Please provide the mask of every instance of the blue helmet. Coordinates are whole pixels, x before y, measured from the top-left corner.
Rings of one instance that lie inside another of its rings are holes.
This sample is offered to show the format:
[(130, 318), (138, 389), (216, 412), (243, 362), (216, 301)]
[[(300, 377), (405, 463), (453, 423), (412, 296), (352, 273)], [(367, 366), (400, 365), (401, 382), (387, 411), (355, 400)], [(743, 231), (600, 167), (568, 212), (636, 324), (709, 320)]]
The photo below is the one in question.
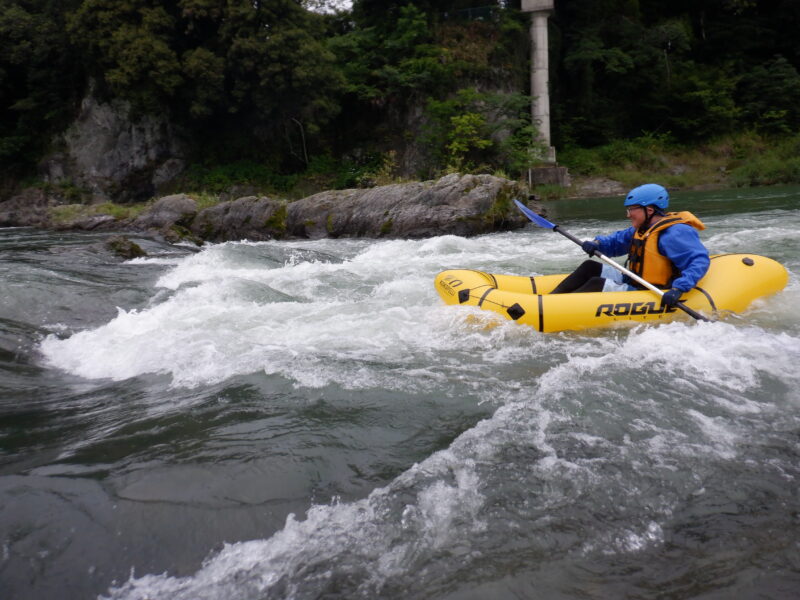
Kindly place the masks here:
[(637, 205), (644, 206), (649, 206), (651, 205), (663, 212), (668, 206), (669, 202), (669, 193), (663, 186), (656, 184), (650, 183), (642, 185), (631, 190), (626, 197), (624, 204), (625, 207)]

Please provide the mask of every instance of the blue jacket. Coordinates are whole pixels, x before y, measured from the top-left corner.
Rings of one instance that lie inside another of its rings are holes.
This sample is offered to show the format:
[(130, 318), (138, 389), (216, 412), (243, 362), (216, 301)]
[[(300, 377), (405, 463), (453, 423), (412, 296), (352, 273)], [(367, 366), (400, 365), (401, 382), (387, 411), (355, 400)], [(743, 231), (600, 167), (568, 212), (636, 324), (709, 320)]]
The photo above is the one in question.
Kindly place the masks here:
[[(691, 290), (706, 273), (710, 264), (709, 253), (700, 240), (696, 229), (689, 225), (679, 223), (665, 229), (659, 234), (658, 245), (659, 252), (670, 260), (681, 274), (672, 282), (671, 286), (685, 292)], [(604, 236), (597, 236), (595, 240), (599, 243), (600, 251), (607, 256), (621, 256), (629, 252), (635, 230), (632, 226), (626, 229)], [(630, 283), (626, 275), (625, 280)]]

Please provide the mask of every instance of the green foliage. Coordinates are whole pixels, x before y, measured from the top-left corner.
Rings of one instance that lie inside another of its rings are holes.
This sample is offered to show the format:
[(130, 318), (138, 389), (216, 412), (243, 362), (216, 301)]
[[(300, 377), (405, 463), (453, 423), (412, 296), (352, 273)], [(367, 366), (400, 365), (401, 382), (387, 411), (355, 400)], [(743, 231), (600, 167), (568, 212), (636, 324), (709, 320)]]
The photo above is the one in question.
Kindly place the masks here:
[(218, 165), (195, 164), (190, 167), (179, 185), (199, 193), (200, 203), (204, 197), (207, 204), (217, 203), (219, 194), (238, 187), (252, 188), (253, 192), (282, 196), (299, 197), (327, 189), (343, 189), (389, 183), (388, 178), (393, 166), (393, 155), (369, 154), (362, 156), (359, 160), (344, 158), (335, 158), (328, 154), (313, 156), (304, 171), (287, 174), (277, 172), (269, 166), (251, 161), (240, 161)]
[(800, 133), (780, 139), (772, 139), (771, 143), (759, 148), (760, 152), (747, 154), (748, 159), (732, 169), (730, 177), (732, 184), (739, 186), (750, 186), (800, 183)]
[(137, 109), (147, 112), (155, 112), (172, 97), (183, 81), (178, 53), (170, 44), (173, 30), (176, 26), (176, 19), (160, 6), (153, 6), (149, 0), (131, 0), (124, 2), (108, 2), (104, 0), (83, 0), (78, 9), (68, 17), (68, 29), (73, 43), (83, 48), (103, 74), (103, 81), (108, 84), (113, 95), (131, 100)]
[[(778, 137), (774, 136), (766, 137), (755, 131), (745, 131), (719, 137), (697, 145), (677, 145), (667, 137), (649, 135), (624, 143), (617, 142), (594, 148), (568, 148), (559, 153), (560, 162), (569, 168), (573, 176), (589, 175), (609, 177), (629, 188), (647, 181), (657, 181), (672, 189), (699, 186), (746, 186), (800, 183), (800, 134)], [(549, 190), (537, 188), (536, 193), (545, 197), (552, 197)]]
[(768, 155), (735, 169), (731, 173), (730, 181), (737, 186), (754, 186), (779, 184), (800, 183), (800, 157), (792, 157), (788, 159), (779, 158), (773, 155)]
[(283, 131), (295, 122), (302, 122), (306, 134), (312, 135), (338, 111), (337, 94), (343, 80), (333, 64), (334, 56), (325, 48), (320, 20), (289, 0), (267, 0), (255, 3), (244, 0), (233, 0), (222, 4), (205, 0), (185, 0), (169, 3), (158, 3), (151, 0), (127, 0), (123, 3), (103, 0), (84, 0), (68, 20), (72, 43), (90, 59), (91, 73), (109, 95), (129, 100), (140, 113), (168, 113), (174, 120), (204, 131), (197, 138), (219, 131), (230, 131), (234, 114), (238, 136), (251, 140), (250, 149), (258, 148), (265, 134), (273, 137), (272, 145), (284, 139)]
[(741, 76), (738, 85), (739, 98), (743, 113), (748, 120), (754, 123), (758, 129), (766, 133), (789, 133), (800, 129), (800, 75), (795, 67), (784, 56), (776, 56), (766, 62), (756, 66)]
[(558, 185), (546, 184), (548, 185), (539, 185), (535, 187), (535, 192), (538, 199), (548, 201), (559, 200), (565, 198), (569, 193), (568, 188)]
[(532, 126), (529, 111), (530, 99), (520, 94), (504, 94), (480, 93), (472, 88), (464, 88), (445, 101), (429, 99), (426, 110), (429, 123), (424, 139), (435, 164), (438, 168), (452, 171), (482, 169), (502, 169), (517, 176), (537, 162), (543, 149), (535, 141), (536, 129)]
[(568, 167), (574, 174), (595, 175), (608, 172), (613, 169), (635, 169), (656, 170), (665, 167), (664, 156), (672, 143), (670, 136), (664, 135), (647, 134), (637, 138), (625, 140), (616, 140), (608, 144), (591, 149), (576, 147), (567, 147), (559, 153), (559, 161)]
[[(356, 0), (352, 13), (322, 16), (303, 9), (327, 0), (172, 0), (164, 3), (153, 0), (4, 0), (0, 9), (0, 170), (21, 177), (31, 173), (75, 114), (88, 89), (102, 100), (127, 99), (138, 113), (165, 115), (186, 138), (195, 166), (189, 175), (193, 184), (212, 193), (239, 183), (285, 194), (302, 186), (350, 187), (391, 181), (397, 170), (389, 151), (422, 150), (430, 157), (429, 175), (448, 169), (487, 169), (519, 176), (542, 155), (529, 114), (528, 81), (528, 16), (510, 9), (475, 10), (475, 3), (464, 0)], [(625, 0), (573, 0), (557, 3), (550, 25), (552, 130), (560, 159), (578, 173), (643, 172), (663, 168), (665, 143), (698, 143), (741, 130), (787, 137), (800, 130), (800, 56), (796, 41), (800, 13), (786, 2), (760, 3), (749, 0), (692, 3)], [(793, 179), (793, 156), (773, 159), (787, 163), (783, 172), (765, 156), (758, 173), (736, 172), (742, 182)], [(756, 150), (741, 140), (733, 151), (743, 156)], [(643, 130), (661, 134), (642, 137)]]
[(251, 186), (261, 191), (268, 192), (284, 192), (292, 188), (296, 181), (296, 176), (279, 174), (267, 166), (250, 161), (242, 161), (216, 166), (192, 165), (187, 171), (184, 184), (190, 189), (218, 193), (226, 191), (236, 185)]
[(434, 45), (433, 32), (426, 15), (412, 3), (400, 8), (395, 19), (381, 25), (357, 29), (331, 40), (331, 48), (337, 55), (347, 82), (347, 90), (361, 100), (384, 103), (412, 92), (432, 91), (443, 88), (452, 78), (452, 70), (446, 67), (441, 48)]
[(798, 68), (800, 60), (792, 32), (800, 25), (800, 12), (781, 9), (779, 3), (769, 7), (751, 2), (669, 3), (574, 0), (556, 4), (556, 16), (553, 23), (559, 42), (550, 60), (558, 66), (554, 84), (554, 133), (557, 146), (591, 146), (605, 144), (615, 139), (635, 137), (641, 131), (671, 131), (678, 141), (694, 142), (753, 125), (766, 132), (786, 132), (798, 129)]
[(100, 215), (109, 215), (120, 221), (136, 218), (150, 208), (151, 204), (147, 203), (126, 204), (124, 205), (108, 202), (100, 204), (69, 204), (54, 206), (49, 209), (49, 214), (52, 221), (57, 224), (68, 224), (77, 220)]
[(74, 84), (81, 71), (81, 58), (71, 51), (67, 37), (64, 32), (63, 16), (76, 2), (69, 0), (56, 4), (47, 0), (31, 0), (24, 2), (0, 2), (0, 118), (0, 171), (13, 172), (22, 175), (41, 157), (52, 135), (65, 127), (72, 115), (78, 94)]
[(492, 141), (486, 137), (487, 125), (485, 116), (472, 112), (468, 112), (450, 117), (451, 127), (447, 135), (448, 144), (446, 145), (447, 153), (447, 168), (458, 170), (465, 168), (471, 169), (473, 165), (468, 165), (466, 161), (467, 154), (473, 151), (478, 151), (492, 146)]
[(200, 47), (187, 51), (182, 58), (182, 67), (184, 75), (193, 85), (195, 91), (192, 95), (190, 106), (190, 114), (196, 118), (208, 117), (214, 114), (216, 108), (222, 101), (224, 97), (225, 63), (224, 59), (218, 56), (208, 49)]
[(393, 154), (366, 153), (357, 157), (346, 157), (336, 158), (328, 154), (319, 155), (312, 157), (306, 170), (296, 175), (296, 184), (291, 193), (295, 196), (312, 193), (326, 189), (343, 189), (361, 187), (370, 187), (377, 184), (389, 183), (388, 178), (393, 165)]
[(711, 136), (733, 131), (740, 112), (733, 98), (735, 79), (697, 67), (690, 73), (685, 75), (676, 85), (672, 93), (672, 102), (670, 108), (674, 115), (672, 121), (676, 133), (683, 139), (706, 139)]

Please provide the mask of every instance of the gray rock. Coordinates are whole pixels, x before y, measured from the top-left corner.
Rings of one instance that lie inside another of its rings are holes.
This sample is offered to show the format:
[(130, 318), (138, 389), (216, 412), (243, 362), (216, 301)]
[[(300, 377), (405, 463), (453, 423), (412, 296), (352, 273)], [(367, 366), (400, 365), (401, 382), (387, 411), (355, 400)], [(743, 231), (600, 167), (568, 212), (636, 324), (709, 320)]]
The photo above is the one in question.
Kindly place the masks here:
[(195, 200), (184, 194), (176, 194), (159, 198), (150, 209), (135, 219), (132, 225), (135, 229), (163, 229), (176, 225), (188, 227), (199, 211)]
[(169, 158), (162, 164), (153, 170), (152, 183), (157, 189), (163, 185), (171, 182), (184, 172), (186, 165), (185, 161), (179, 158)]
[(80, 219), (59, 228), (66, 229), (77, 229), (89, 231), (99, 229), (103, 229), (109, 227), (114, 227), (118, 225), (118, 221), (113, 216), (101, 214)]
[(355, 189), (323, 192), (289, 204), (286, 225), (287, 234), (293, 237), (307, 238), (336, 237), (367, 237), (418, 238), (446, 234), (471, 235), (523, 227), (529, 221), (513, 205), (512, 198), (525, 196), (518, 183), (489, 175), (468, 175), (450, 174), (436, 181), (397, 184), (366, 189)]
[(0, 226), (34, 226), (45, 227), (50, 224), (49, 209), (49, 200), (46, 193), (38, 188), (27, 188), (0, 204)]
[(202, 239), (210, 241), (233, 241), (245, 239), (260, 241), (285, 237), (287, 203), (265, 197), (248, 196), (216, 205), (200, 212), (191, 224), (191, 231)]
[(124, 236), (115, 236), (108, 239), (104, 242), (104, 247), (115, 255), (126, 260), (139, 257), (147, 256), (147, 253), (136, 243)]

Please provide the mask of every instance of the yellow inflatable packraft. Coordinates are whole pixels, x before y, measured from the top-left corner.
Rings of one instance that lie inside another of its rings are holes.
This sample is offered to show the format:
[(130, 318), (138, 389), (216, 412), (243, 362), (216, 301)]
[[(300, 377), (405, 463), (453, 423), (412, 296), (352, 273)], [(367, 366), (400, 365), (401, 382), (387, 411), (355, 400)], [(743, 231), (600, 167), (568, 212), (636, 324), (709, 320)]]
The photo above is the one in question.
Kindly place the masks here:
[[(475, 270), (458, 269), (440, 272), (435, 279), (436, 290), (448, 304), (475, 306), (495, 312), (517, 322), (535, 327), (540, 332), (551, 332), (608, 326), (621, 321), (643, 322), (672, 320), (676, 315), (691, 318), (680, 309), (662, 307), (658, 294), (648, 290), (560, 294), (549, 294), (566, 275), (521, 276), (483, 273)], [(742, 312), (757, 298), (776, 293), (784, 288), (788, 280), (788, 273), (781, 264), (767, 257), (749, 254), (712, 255), (710, 269), (695, 288), (683, 295), (682, 302), (688, 307), (709, 315), (722, 311)]]

